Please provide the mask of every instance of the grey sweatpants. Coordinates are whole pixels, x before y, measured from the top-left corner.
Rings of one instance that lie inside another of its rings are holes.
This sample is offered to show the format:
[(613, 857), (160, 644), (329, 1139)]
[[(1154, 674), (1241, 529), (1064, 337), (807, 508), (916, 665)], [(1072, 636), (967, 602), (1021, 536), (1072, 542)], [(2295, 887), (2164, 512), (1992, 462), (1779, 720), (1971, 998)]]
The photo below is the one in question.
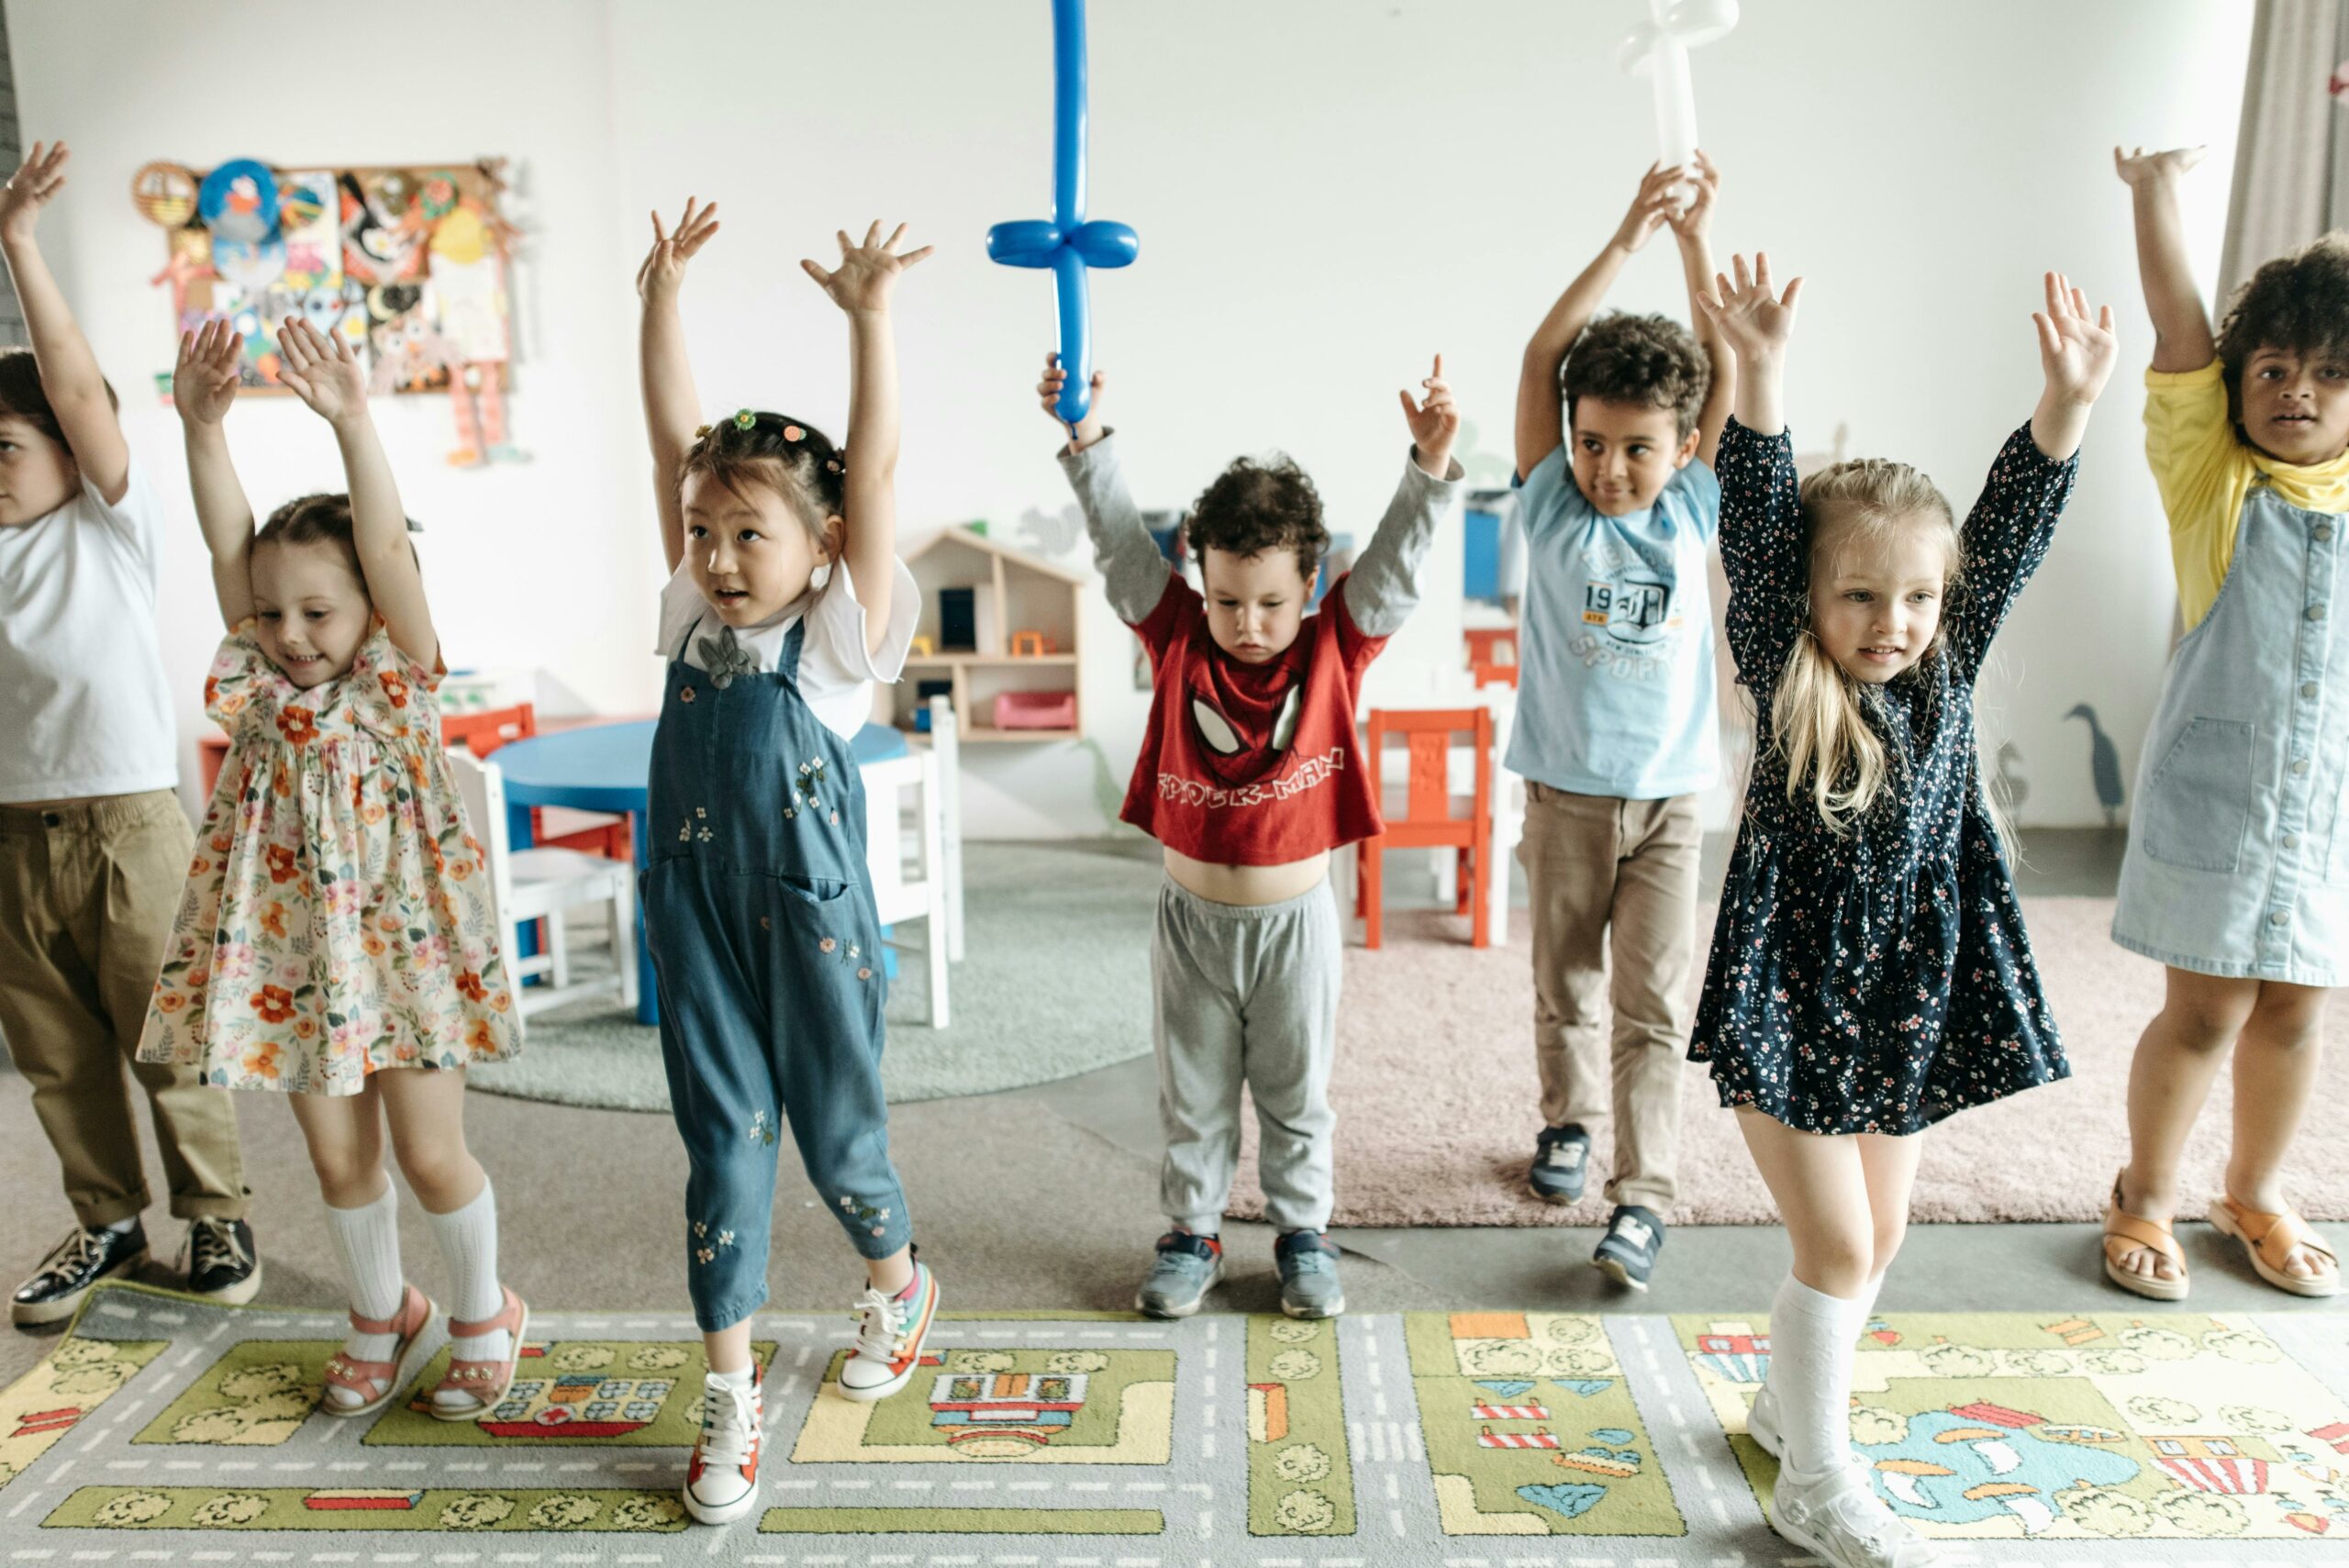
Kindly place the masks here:
[(1162, 1172), (1162, 1207), (1169, 1220), (1199, 1234), (1217, 1235), (1237, 1165), (1242, 1083), (1253, 1096), (1261, 1133), (1259, 1168), (1270, 1221), (1280, 1232), (1325, 1229), (1331, 1211), (1333, 1115), (1327, 1095), (1342, 973), (1342, 930), (1330, 883), (1282, 903), (1258, 906), (1229, 906), (1200, 898), (1168, 878), (1162, 884), (1153, 943), (1154, 1032), (1165, 1155)]

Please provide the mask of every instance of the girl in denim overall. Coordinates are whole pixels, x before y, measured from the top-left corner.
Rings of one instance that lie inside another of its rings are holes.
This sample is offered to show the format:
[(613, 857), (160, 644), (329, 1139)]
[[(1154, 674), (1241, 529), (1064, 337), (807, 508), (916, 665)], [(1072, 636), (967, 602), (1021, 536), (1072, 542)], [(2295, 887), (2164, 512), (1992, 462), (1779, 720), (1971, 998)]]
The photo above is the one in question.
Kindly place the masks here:
[(2189, 1280), (2171, 1227), (2180, 1204), (2180, 1155), (2217, 1073), (2232, 1050), (2233, 1139), (2223, 1184), (2206, 1214), (2269, 1285), (2298, 1296), (2332, 1296), (2340, 1288), (2336, 1256), (2286, 1198), (2284, 1162), (2317, 1091), (2322, 1010), (2331, 988), (2349, 981), (2349, 814), (2343, 809), (2349, 781), (2349, 641), (2339, 630), (2349, 494), (2349, 241), (2335, 234), (2262, 266), (2234, 298), (2214, 337), (2186, 260), (2175, 186), (2200, 150), (2125, 155), (2115, 149), (2117, 169), (2132, 188), (2143, 286), (2157, 337), (2148, 382), (2147, 452), (2164, 499), (2187, 634), (2176, 651), (2143, 751), (2112, 933), (2117, 943), (2167, 965), (2165, 1006), (2140, 1037), (2127, 1096), (2132, 1153), (2110, 1196), (2101, 1247), (2110, 1280), (2152, 1299), (2182, 1300)]
[(786, 1118), (808, 1176), (867, 1265), (857, 1340), (836, 1374), (840, 1396), (877, 1401), (912, 1378), (940, 1295), (928, 1269), (914, 1260), (908, 1208), (887, 1151), (886, 1107), (878, 1072), (885, 993), (878, 922), (865, 873), (864, 804), (850, 741), (869, 711), (872, 682), (895, 680), (911, 639), (918, 595), (893, 550), (897, 404), (888, 297), (897, 274), (929, 250), (899, 255), (876, 225), (830, 269), (801, 263), (851, 320), (853, 454), (785, 416), (747, 410), (696, 429), (696, 399), (676, 301), (685, 265), (717, 230), (714, 209), (689, 204), (673, 236), (654, 217), (655, 242), (640, 272), (642, 375), (665, 555), (673, 575), (662, 593), (660, 649), (669, 661), (650, 778), (650, 855), (640, 881), (674, 1112), (690, 1158), (685, 1236), (689, 1288), (707, 1353), (703, 1424), (683, 1489), (686, 1508), (702, 1522), (728, 1522), (755, 1507), (763, 1418), (760, 1373), (750, 1352), (750, 1317), (764, 1300), (778, 1143)]

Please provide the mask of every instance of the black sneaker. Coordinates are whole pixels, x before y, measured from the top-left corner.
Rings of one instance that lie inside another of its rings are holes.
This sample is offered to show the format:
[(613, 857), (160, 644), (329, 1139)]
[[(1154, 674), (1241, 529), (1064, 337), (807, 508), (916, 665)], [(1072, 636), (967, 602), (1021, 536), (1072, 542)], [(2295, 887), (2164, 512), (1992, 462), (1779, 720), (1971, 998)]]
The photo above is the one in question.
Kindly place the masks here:
[(1653, 1211), (1637, 1205), (1620, 1205), (1614, 1209), (1607, 1232), (1593, 1253), (1593, 1263), (1620, 1284), (1640, 1290), (1646, 1289), (1657, 1253), (1664, 1243), (1665, 1226)]
[(142, 1225), (135, 1223), (127, 1230), (74, 1229), (50, 1253), (37, 1272), (16, 1290), (12, 1298), (11, 1319), (18, 1327), (45, 1324), (71, 1318), (91, 1287), (103, 1280), (128, 1274), (147, 1260), (149, 1250)]
[(1553, 1204), (1569, 1204), (1579, 1199), (1584, 1192), (1591, 1141), (1587, 1133), (1576, 1123), (1545, 1129), (1538, 1139), (1537, 1151), (1529, 1173), (1529, 1185), (1534, 1195)]
[(248, 1303), (258, 1293), (262, 1277), (250, 1227), (245, 1220), (205, 1217), (191, 1221), (184, 1253), (188, 1291), (210, 1301), (230, 1305)]

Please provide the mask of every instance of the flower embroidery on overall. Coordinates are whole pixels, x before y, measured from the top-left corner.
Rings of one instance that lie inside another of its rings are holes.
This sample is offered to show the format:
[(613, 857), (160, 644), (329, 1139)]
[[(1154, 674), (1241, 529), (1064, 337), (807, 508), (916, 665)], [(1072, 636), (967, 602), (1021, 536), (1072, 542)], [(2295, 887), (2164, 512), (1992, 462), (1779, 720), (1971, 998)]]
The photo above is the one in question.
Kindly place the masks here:
[(753, 1120), (746, 1134), (747, 1140), (751, 1142), (773, 1146), (777, 1140), (777, 1130), (769, 1113), (763, 1110), (754, 1114)]
[(697, 644), (705, 665), (715, 685), (722, 690), (729, 687), (736, 676), (759, 673), (759, 661), (750, 651), (742, 647), (731, 627), (723, 627), (717, 638), (703, 637)]

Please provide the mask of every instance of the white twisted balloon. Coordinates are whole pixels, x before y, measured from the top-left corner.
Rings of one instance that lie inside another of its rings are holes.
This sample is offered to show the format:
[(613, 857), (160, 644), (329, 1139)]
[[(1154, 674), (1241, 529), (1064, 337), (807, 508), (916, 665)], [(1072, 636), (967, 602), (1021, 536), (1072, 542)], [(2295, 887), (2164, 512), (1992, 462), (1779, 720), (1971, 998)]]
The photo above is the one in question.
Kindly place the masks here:
[(1721, 38), (1734, 27), (1739, 17), (1738, 0), (1649, 0), (1651, 18), (1635, 26), (1620, 44), (1617, 61), (1628, 73), (1650, 75), (1653, 91), (1660, 160), (1664, 167), (1693, 166), (1698, 142), (1687, 50)]

